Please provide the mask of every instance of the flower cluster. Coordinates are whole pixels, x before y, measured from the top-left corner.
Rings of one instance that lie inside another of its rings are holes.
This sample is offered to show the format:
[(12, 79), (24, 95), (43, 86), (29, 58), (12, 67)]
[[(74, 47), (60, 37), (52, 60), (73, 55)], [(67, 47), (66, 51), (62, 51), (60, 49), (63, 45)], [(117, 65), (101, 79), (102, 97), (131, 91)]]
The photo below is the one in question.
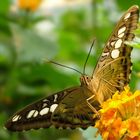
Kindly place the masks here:
[(100, 133), (103, 139), (106, 140), (140, 140), (140, 91), (136, 91), (133, 95), (133, 93), (129, 91), (129, 87), (125, 87), (123, 92), (119, 93), (117, 92), (113, 95), (112, 99), (107, 100), (107, 101), (102, 104), (102, 109), (99, 111), (100, 115), (100, 120), (97, 121), (95, 127), (98, 128), (98, 133)]

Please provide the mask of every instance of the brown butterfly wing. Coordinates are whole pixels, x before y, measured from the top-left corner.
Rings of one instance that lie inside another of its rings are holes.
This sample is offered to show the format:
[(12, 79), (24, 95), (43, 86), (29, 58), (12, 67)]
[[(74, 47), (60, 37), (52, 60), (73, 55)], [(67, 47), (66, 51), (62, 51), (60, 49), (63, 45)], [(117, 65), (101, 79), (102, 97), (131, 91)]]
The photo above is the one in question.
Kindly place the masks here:
[[(51, 126), (66, 128), (67, 127), (73, 128), (77, 127), (86, 128), (94, 123), (93, 118), (93, 114), (85, 102), (86, 98), (87, 98), (87, 94), (85, 94), (86, 91), (83, 92), (83, 88), (81, 87), (77, 87), (73, 88), (70, 88), (57, 93), (40, 100), (26, 107), (12, 116), (7, 122), (5, 126), (8, 130), (13, 131), (19, 131), (26, 130), (43, 128), (47, 128)], [(83, 104), (81, 109), (79, 105), (79, 104)], [(89, 91), (88, 92), (91, 94)]]
[[(93, 113), (92, 111), (87, 104), (87, 102), (86, 100), (94, 94), (86, 88), (88, 87), (81, 86), (73, 91), (72, 94), (67, 95), (61, 102), (58, 107), (55, 111), (52, 118), (53, 121), (56, 126), (60, 126), (64, 128), (68, 127), (73, 128), (75, 128), (80, 127), (84, 129), (88, 127), (89, 126), (93, 126), (95, 122), (95, 119), (97, 119), (97, 118), (93, 118)], [(99, 103), (96, 101), (91, 104), (98, 110), (99, 108)]]
[(92, 83), (95, 88), (96, 93), (100, 102), (101, 102), (111, 97), (117, 90), (121, 91), (124, 87), (124, 86), (128, 84), (130, 79), (131, 69), (132, 64), (131, 61), (130, 56), (132, 48), (131, 47), (126, 45), (124, 41), (130, 41), (134, 38), (134, 34), (133, 32), (137, 27), (138, 20), (139, 16), (139, 10), (138, 6), (132, 6), (122, 17), (118, 23), (112, 34), (107, 42), (105, 46), (102, 54), (93, 73), (93, 76)]

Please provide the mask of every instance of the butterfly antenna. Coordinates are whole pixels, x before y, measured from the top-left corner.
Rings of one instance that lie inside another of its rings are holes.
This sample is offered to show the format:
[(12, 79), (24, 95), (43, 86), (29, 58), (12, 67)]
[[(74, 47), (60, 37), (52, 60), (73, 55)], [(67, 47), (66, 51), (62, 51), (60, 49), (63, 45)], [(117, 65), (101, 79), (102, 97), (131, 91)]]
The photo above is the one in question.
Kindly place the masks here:
[(96, 39), (94, 39), (91, 46), (87, 56), (86, 60), (84, 64), (83, 70), (83, 74), (85, 74), (85, 70), (87, 62), (91, 53), (91, 51), (94, 45)]
[(48, 63), (50, 63), (60, 66), (73, 70), (81, 74), (82, 76), (82, 72), (81, 72), (74, 68), (61, 64), (57, 62), (55, 62), (51, 60), (47, 60)]

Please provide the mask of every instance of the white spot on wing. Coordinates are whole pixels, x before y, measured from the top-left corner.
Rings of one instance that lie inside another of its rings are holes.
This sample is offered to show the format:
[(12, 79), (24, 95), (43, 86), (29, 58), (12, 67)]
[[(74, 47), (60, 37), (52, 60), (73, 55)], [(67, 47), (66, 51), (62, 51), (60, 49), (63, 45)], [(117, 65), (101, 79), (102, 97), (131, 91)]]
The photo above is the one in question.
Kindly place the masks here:
[(28, 119), (32, 117), (36, 117), (38, 115), (38, 111), (36, 110), (32, 110), (28, 113), (27, 117)]
[(57, 100), (58, 95), (56, 93), (54, 96), (54, 102), (58, 101)]
[(119, 38), (122, 38), (124, 35), (124, 33), (120, 33), (122, 34), (118, 35)]
[(124, 18), (124, 20), (128, 19), (130, 17), (131, 13), (127, 13)]
[(12, 118), (12, 122), (15, 122), (19, 120), (20, 118), (21, 120), (21, 116), (20, 115), (16, 115)]
[(40, 115), (44, 115), (48, 113), (49, 112), (49, 108), (47, 107), (45, 108), (44, 108), (40, 111)]
[(117, 40), (115, 44), (115, 48), (120, 48), (122, 43), (122, 39), (118, 39), (120, 40)]
[(109, 54), (109, 52), (105, 52), (107, 53), (102, 53), (102, 56), (108, 56)]
[(43, 102), (47, 102), (49, 100), (45, 99), (44, 98)]
[(118, 49), (116, 49), (111, 52), (111, 57), (114, 59), (118, 57), (119, 57), (119, 53), (120, 53)]
[(115, 46), (114, 45), (116, 41), (112, 41), (114, 42), (111, 42), (111, 46)]
[(37, 117), (38, 115), (38, 111), (35, 111), (34, 115), (33, 116), (33, 117)]
[(119, 35), (125, 31), (126, 29), (125, 25), (124, 27), (120, 28), (118, 31), (118, 35)]
[(43, 108), (47, 106), (47, 103), (43, 103), (42, 109)]
[(50, 111), (50, 112), (54, 112), (54, 111), (58, 105), (59, 104), (53, 104), (52, 106), (51, 104)]

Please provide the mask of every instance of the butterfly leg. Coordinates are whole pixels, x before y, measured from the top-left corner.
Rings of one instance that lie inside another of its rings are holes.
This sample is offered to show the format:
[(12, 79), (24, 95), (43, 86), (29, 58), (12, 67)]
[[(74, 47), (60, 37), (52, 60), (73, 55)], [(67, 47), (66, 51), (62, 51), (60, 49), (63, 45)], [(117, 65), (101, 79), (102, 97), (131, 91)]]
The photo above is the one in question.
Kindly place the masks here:
[(100, 117), (100, 116), (97, 110), (96, 109), (91, 103), (95, 101), (94, 100), (95, 95), (93, 95), (86, 100), (88, 105), (91, 109), (97, 116), (99, 119)]

